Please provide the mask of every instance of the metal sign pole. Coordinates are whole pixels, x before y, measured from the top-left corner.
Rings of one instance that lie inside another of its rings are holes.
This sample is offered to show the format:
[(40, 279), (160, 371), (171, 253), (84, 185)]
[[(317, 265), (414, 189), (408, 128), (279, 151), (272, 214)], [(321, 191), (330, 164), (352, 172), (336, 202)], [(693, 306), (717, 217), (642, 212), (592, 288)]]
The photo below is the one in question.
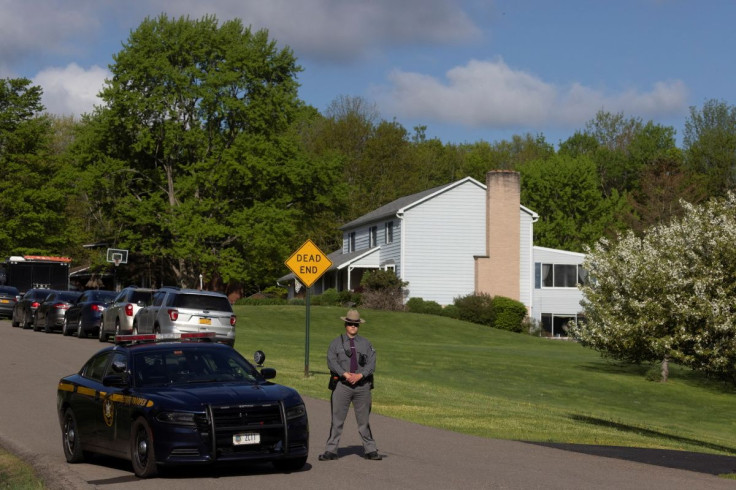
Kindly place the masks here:
[(311, 287), (308, 287), (306, 293), (306, 315), (305, 354), (305, 368), (304, 373), (305, 377), (309, 377), (309, 357), (310, 317), (310, 311)]

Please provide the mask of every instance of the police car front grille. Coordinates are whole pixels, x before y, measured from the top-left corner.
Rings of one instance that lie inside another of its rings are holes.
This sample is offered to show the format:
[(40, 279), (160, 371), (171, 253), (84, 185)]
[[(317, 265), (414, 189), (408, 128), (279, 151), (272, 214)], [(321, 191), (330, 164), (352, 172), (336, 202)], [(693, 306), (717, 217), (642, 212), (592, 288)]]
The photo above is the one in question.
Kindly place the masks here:
[[(214, 422), (214, 442), (216, 449), (216, 457), (245, 453), (254, 454), (265, 454), (280, 453), (284, 451), (285, 426), (282, 417), (282, 410), (279, 402), (273, 403), (220, 406), (210, 406), (211, 417)], [(260, 436), (260, 444), (236, 446), (233, 445), (233, 435), (246, 432), (258, 432)], [(200, 434), (208, 440), (210, 447), (213, 441), (209, 417), (203, 415), (195, 418)]]
[(268, 426), (275, 424), (282, 425), (280, 405), (277, 403), (269, 403), (267, 404), (254, 404), (230, 406), (212, 406), (212, 412), (217, 430), (224, 429), (241, 429), (257, 427)]

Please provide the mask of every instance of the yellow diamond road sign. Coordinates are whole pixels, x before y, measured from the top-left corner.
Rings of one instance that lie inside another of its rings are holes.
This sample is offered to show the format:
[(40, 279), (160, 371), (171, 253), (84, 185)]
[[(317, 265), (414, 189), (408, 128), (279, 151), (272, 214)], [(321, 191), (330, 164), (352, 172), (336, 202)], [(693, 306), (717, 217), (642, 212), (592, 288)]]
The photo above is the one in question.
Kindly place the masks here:
[(290, 256), (285, 262), (288, 267), (306, 287), (311, 287), (313, 283), (323, 275), (328, 270), (332, 263), (329, 259), (309, 238), (305, 243)]

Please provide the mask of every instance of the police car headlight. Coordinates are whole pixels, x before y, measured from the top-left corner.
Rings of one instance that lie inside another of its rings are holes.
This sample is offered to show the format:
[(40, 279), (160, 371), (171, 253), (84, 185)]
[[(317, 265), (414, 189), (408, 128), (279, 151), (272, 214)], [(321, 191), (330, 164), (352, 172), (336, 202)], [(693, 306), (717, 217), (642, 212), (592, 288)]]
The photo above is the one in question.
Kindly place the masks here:
[(180, 425), (195, 426), (195, 414), (190, 412), (161, 412), (156, 417), (158, 421), (165, 423), (175, 424)]
[(287, 420), (299, 418), (307, 415), (305, 404), (301, 404), (296, 406), (286, 409), (286, 416)]

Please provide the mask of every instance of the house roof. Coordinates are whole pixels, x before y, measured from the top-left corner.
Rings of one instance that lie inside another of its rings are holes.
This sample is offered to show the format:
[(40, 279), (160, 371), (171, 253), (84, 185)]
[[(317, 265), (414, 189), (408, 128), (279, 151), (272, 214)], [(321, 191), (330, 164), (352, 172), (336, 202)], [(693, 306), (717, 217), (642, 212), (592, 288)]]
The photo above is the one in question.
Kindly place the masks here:
[(451, 183), (439, 186), (417, 193), (399, 198), (364, 215), (340, 227), (341, 230), (354, 228), (363, 224), (394, 216), (407, 208), (411, 207), (437, 194), (449, 189), (457, 186), (467, 181), (471, 181), (485, 189), (485, 186), (471, 177), (466, 177), (462, 179)]

